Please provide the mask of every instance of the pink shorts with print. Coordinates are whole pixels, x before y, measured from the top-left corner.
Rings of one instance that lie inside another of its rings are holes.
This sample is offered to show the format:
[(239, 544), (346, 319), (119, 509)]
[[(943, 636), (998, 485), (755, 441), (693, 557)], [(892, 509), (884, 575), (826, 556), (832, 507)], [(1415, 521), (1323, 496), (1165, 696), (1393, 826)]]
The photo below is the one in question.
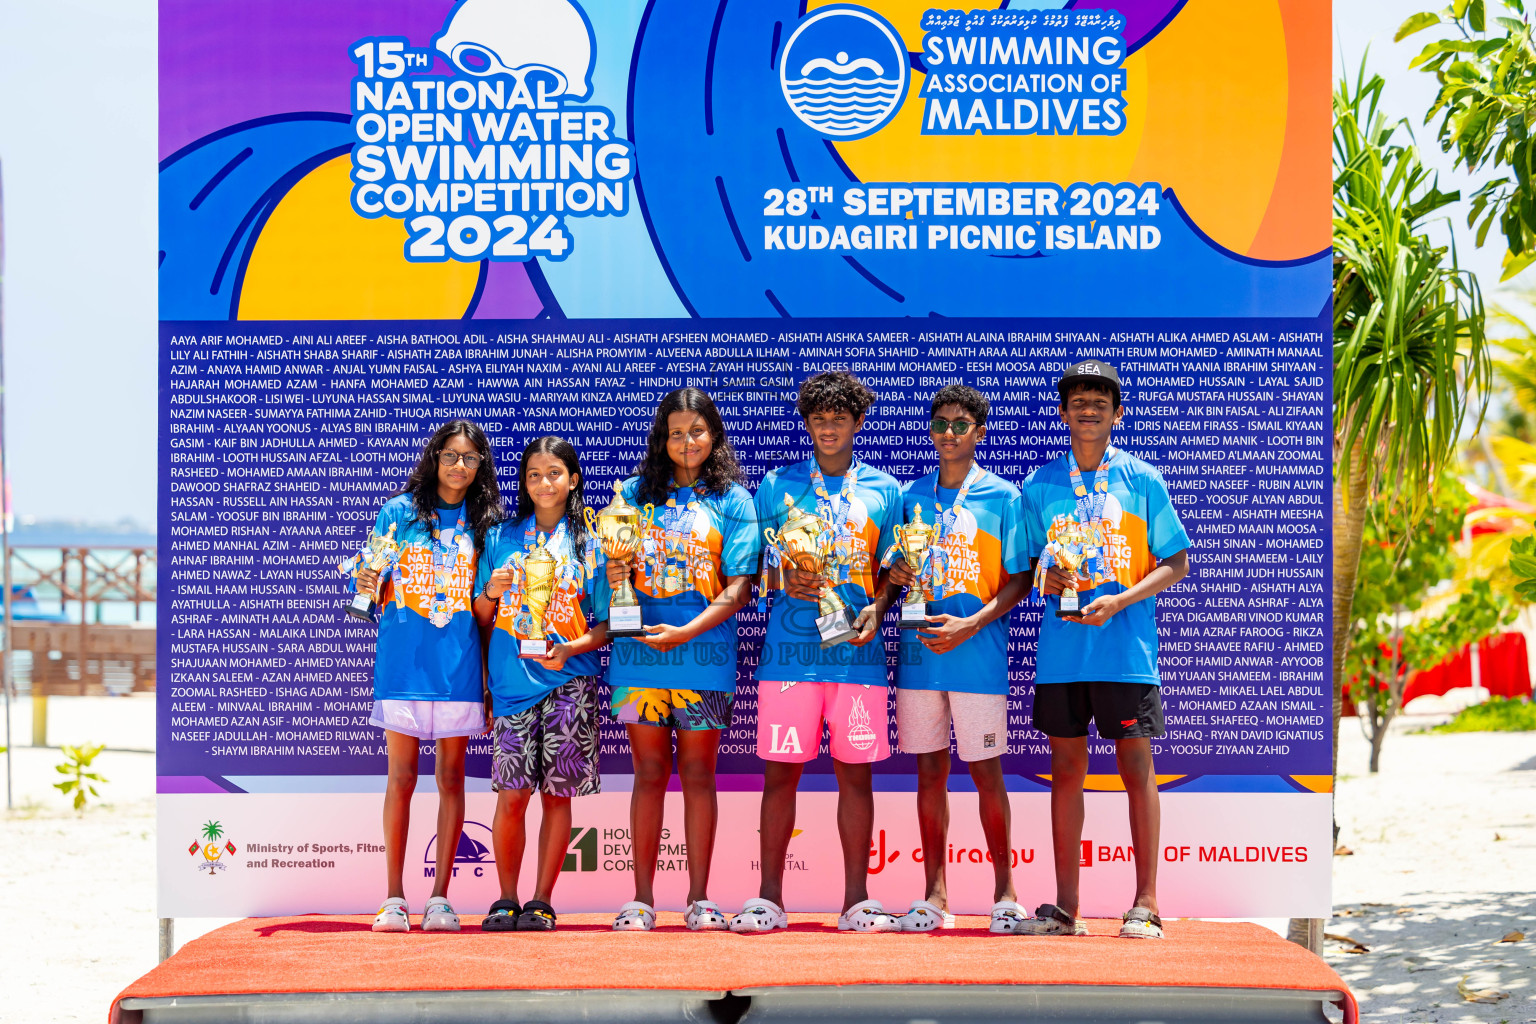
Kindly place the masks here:
[(764, 760), (797, 763), (813, 761), (818, 755), (824, 720), (830, 733), (830, 753), (835, 760), (851, 764), (875, 762), (890, 757), (887, 687), (845, 683), (785, 682), (763, 680), (758, 683), (757, 706), (757, 753)]

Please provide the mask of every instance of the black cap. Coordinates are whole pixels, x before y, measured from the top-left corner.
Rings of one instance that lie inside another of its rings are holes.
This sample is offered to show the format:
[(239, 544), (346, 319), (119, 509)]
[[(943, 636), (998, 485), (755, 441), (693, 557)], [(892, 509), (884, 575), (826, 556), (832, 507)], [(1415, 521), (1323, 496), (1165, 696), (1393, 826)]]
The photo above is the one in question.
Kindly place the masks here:
[(1063, 374), (1058, 383), (1058, 392), (1064, 402), (1070, 387), (1076, 383), (1089, 381), (1109, 385), (1116, 404), (1120, 404), (1121, 386), (1117, 372), (1110, 364), (1097, 360), (1090, 359), (1078, 363), (1068, 368)]

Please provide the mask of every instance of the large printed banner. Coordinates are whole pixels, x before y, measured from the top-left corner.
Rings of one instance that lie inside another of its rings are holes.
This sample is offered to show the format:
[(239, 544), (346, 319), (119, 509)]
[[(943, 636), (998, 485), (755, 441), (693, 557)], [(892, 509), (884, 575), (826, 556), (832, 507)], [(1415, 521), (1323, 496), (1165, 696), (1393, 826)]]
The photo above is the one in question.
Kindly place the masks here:
[[(688, 384), (712, 393), (753, 486), (770, 469), (811, 454), (793, 404), (800, 381), (821, 369), (850, 367), (881, 395), (857, 441), (859, 457), (905, 481), (933, 469), (928, 398), (955, 380), (981, 389), (993, 403), (979, 462), (1014, 483), (1067, 447), (1053, 383), (1065, 366), (1091, 356), (1118, 367), (1128, 414), (1115, 442), (1160, 469), (1192, 540), (1190, 576), (1157, 599), (1167, 737), (1153, 742), (1164, 809), (1161, 904), (1170, 916), (1323, 916), (1330, 902), (1330, 320), (1327, 3), (1143, 0), (948, 10), (902, 0), (849, 4), (756, 0), (161, 0), (160, 531), (164, 569), (159, 656), (160, 914), (170, 916), (372, 911), (383, 890), (384, 737), (371, 726), (373, 630), (345, 616), (338, 572), (443, 419), (472, 417), (489, 431), (504, 478), (532, 437), (560, 433), (579, 449), (590, 503), (634, 469), (660, 397)], [(1029, 724), (1040, 610), (1022, 605), (1010, 620), (1009, 780), (1021, 901), (1051, 898), (1048, 746)], [(728, 906), (756, 893), (758, 792), (753, 685), (765, 620), (744, 610), (735, 724), (721, 740), (721, 820), (711, 893)], [(601, 796), (577, 799), (560, 909), (612, 910), (629, 895), (629, 754), (620, 727), (604, 725)], [(1119, 914), (1133, 891), (1128, 827), (1110, 742), (1092, 737), (1083, 911)], [(786, 885), (793, 909), (836, 910), (842, 890), (832, 766), (824, 751), (805, 774)], [(911, 756), (879, 763), (871, 892), (897, 907), (922, 893)], [(470, 742), (469, 814), (452, 892), (465, 911), (494, 897), (488, 740)], [(963, 766), (956, 761), (950, 860), (955, 909), (978, 913), (990, 905), (990, 873)], [(425, 749), (407, 861), (408, 897), (423, 902), (436, 860), (430, 749)], [(682, 904), (686, 879), (680, 796), (671, 796), (658, 885), (663, 905)], [(893, 666), (899, 652), (893, 615), (883, 639)]]

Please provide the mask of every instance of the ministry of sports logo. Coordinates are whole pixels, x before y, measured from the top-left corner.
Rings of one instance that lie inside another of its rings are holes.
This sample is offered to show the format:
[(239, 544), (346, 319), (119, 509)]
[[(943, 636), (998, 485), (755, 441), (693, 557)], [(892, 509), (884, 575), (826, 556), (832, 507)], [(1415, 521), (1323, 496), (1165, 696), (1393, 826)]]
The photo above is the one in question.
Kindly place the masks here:
[[(232, 856), (237, 853), (237, 848), (231, 840), (225, 838), (223, 826), (217, 820), (208, 820), (201, 828), (201, 838), (192, 842), (188, 849), (189, 855), (195, 857), (201, 854), (202, 859), (196, 863), (196, 869), (205, 872), (211, 877), (225, 870), (228, 865), (221, 860), (226, 853)], [(224, 840), (222, 847), (219, 840)]]
[(790, 109), (803, 124), (826, 137), (851, 140), (865, 137), (884, 127), (900, 109), (906, 95), (910, 74), (906, 46), (888, 21), (866, 8), (847, 4), (824, 7), (802, 21), (785, 44), (779, 63), (780, 88)]

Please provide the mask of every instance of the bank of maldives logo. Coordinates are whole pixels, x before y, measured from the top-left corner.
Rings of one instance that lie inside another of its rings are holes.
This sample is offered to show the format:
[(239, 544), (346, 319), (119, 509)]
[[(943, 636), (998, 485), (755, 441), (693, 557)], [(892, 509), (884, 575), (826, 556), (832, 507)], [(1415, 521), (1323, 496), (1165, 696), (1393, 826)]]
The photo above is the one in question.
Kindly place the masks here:
[(784, 46), (779, 63), (780, 86), (788, 106), (802, 123), (826, 137), (851, 140), (865, 137), (884, 127), (896, 114), (905, 98), (910, 74), (907, 51), (898, 34), (885, 19), (865, 8), (851, 5), (835, 5), (820, 9), (800, 23)]
[(221, 860), (226, 853), (232, 856), (237, 853), (237, 848), (232, 841), (225, 838), (224, 830), (220, 822), (211, 820), (204, 823), (200, 831), (200, 838), (191, 843), (188, 850), (190, 856), (195, 857), (202, 856), (196, 863), (196, 868), (212, 877), (226, 869), (228, 865)]

